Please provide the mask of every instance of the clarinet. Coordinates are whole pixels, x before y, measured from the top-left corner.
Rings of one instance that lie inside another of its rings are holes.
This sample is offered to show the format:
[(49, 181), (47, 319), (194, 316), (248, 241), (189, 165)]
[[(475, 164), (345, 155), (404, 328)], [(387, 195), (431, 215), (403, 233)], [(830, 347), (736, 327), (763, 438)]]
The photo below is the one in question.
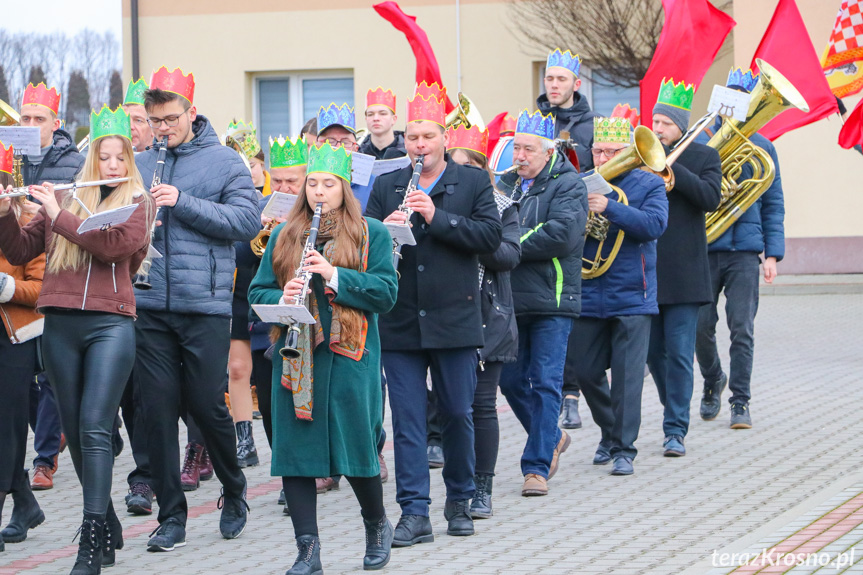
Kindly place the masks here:
[[(294, 298), (293, 305), (304, 305), (306, 295), (313, 273), (303, 269), (304, 263), (310, 252), (314, 250), (316, 246), (316, 241), (321, 217), (322, 203), (318, 203), (315, 208), (310, 227), (309, 234), (305, 244), (295, 276), (303, 280), (303, 286), (301, 290)], [(297, 348), (300, 333), (299, 324), (293, 321), (288, 327), (285, 346), (279, 352), (284, 359), (293, 359), (299, 357), (300, 353)]]
[[(151, 189), (161, 183), (165, 167), (165, 163), (167, 147), (167, 141), (164, 139), (156, 142), (153, 146), (157, 153), (157, 159), (152, 182)], [(142, 262), (137, 274), (136, 274), (133, 284), (136, 289), (148, 290), (152, 287), (149, 281), (149, 274), (152, 263), (152, 258), (149, 252)], [(151, 229), (151, 247), (154, 240), (155, 230), (160, 208), (156, 208), (153, 223)]]
[[(410, 225), (409, 221), (412, 214), (413, 210), (406, 205), (407, 199), (410, 194), (418, 189), (418, 183), (423, 169), (424, 155), (417, 156), (416, 161), (409, 184), (404, 194), (403, 202), (399, 205), (398, 210), (404, 212), (406, 216), (405, 224)], [(402, 245), (400, 244), (394, 247), (393, 252), (393, 267), (397, 272), (399, 263), (402, 257), (401, 253)]]

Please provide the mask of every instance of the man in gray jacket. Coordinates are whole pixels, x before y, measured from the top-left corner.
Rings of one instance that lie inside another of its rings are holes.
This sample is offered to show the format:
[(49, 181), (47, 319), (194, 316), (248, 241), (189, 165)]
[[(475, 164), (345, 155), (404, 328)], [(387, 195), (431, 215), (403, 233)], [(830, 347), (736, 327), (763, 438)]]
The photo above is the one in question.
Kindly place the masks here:
[[(149, 274), (151, 289), (135, 289), (139, 316), (136, 323), (137, 355), (134, 371), (135, 392), (140, 399), (155, 492), (159, 502), (159, 528), (148, 544), (149, 551), (168, 551), (185, 544), (185, 526), (188, 508), (180, 480), (178, 434), (178, 420), (182, 404), (200, 428), (223, 489), (219, 504), (222, 509), (220, 532), (225, 539), (237, 538), (245, 528), (248, 507), (245, 501), (246, 480), (237, 462), (235, 429), (225, 403), (222, 386), (226, 371), (229, 346), (233, 274), (235, 266), (233, 242), (251, 240), (260, 228), (259, 211), (251, 176), (236, 152), (221, 145), (209, 121), (192, 107), (193, 78), (159, 69), (145, 95), (145, 106), (156, 140), (167, 140), (167, 157), (161, 184), (150, 189), (159, 209), (153, 246), (163, 256), (154, 260)], [(136, 155), (136, 162), (145, 180), (153, 176), (157, 154), (152, 149)]]

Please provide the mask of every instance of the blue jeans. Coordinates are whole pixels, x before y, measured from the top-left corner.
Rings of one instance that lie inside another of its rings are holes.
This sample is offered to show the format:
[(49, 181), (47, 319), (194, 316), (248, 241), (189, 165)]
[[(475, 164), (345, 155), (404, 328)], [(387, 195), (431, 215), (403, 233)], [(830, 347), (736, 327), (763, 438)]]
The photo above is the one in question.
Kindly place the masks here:
[(33, 466), (43, 465), (53, 469), (54, 463), (54, 457), (58, 454), (61, 440), (61, 427), (59, 411), (51, 384), (44, 372), (31, 380), (30, 395), (30, 412), (29, 416), (30, 426), (34, 432), (34, 449), (37, 455), (33, 462)]
[(563, 374), (572, 319), (568, 317), (530, 315), (517, 317), (519, 341), (518, 356), (516, 362), (504, 366), (500, 381), (500, 388), (516, 416), (529, 435), (521, 459), (522, 475), (532, 473), (547, 478), (554, 450), (561, 437), (558, 420), (562, 396)]
[(414, 351), (382, 351), (382, 362), (386, 373), (392, 417), (397, 502), (401, 505), (403, 514), (429, 516), (430, 484), (427, 451), (427, 398), (426, 375), (431, 368), (432, 384), (436, 393), (445, 463), (442, 474), (446, 489), (447, 500), (459, 501), (473, 498), (475, 490), (473, 479), (475, 470), (474, 433), (472, 406), (476, 386), (477, 350), (473, 348), (457, 348)]
[(693, 375), (696, 332), (699, 304), (685, 304), (659, 305), (660, 314), (652, 317), (647, 363), (657, 387), (660, 400), (664, 408), (663, 429), (665, 436), (676, 435), (685, 437), (688, 431), (690, 418), (690, 405), (693, 393)]
[(731, 392), (729, 403), (748, 403), (751, 397), (750, 384), (754, 351), (754, 323), (759, 301), (759, 274), (760, 256), (753, 252), (713, 252), (708, 254), (714, 298), (714, 304), (703, 306), (699, 312), (696, 341), (696, 357), (705, 381), (712, 383), (720, 380), (722, 369), (715, 334), (718, 317), (717, 309), (720, 293), (724, 290), (726, 298), (726, 317), (731, 339), (730, 356), (729, 388)]

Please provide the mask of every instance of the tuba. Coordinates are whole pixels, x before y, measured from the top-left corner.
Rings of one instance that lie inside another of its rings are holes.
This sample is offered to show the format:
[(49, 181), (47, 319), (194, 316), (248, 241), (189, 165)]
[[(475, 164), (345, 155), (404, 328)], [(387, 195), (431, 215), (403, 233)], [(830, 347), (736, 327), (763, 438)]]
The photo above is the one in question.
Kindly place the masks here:
[(451, 128), (455, 129), (459, 126), (463, 126), (468, 129), (475, 125), (482, 131), (486, 128), (481, 115), (477, 109), (475, 103), (462, 93), (458, 92), (458, 105), (445, 117), (445, 126), (447, 129)]
[[(752, 91), (746, 122), (726, 118), (721, 127), (707, 144), (718, 151), (721, 159), (723, 176), (721, 185), (722, 199), (718, 208), (706, 216), (707, 238), (708, 243), (714, 242), (755, 203), (770, 186), (775, 178), (775, 166), (770, 156), (766, 151), (752, 143), (749, 138), (775, 117), (788, 109), (795, 108), (808, 113), (809, 107), (803, 96), (785, 77), (769, 64), (760, 59), (755, 59), (761, 74), (758, 83)], [(752, 169), (752, 176), (746, 180), (738, 181), (747, 165)]]
[[(644, 166), (656, 173), (662, 172), (666, 166), (666, 157), (662, 145), (653, 131), (644, 126), (637, 126), (633, 134), (633, 145), (596, 169), (596, 173), (603, 177), (607, 182), (632, 170)], [(585, 235), (594, 238), (598, 243), (594, 259), (582, 257), (582, 279), (593, 279), (602, 275), (611, 267), (624, 239), (623, 229), (618, 230), (611, 251), (607, 257), (603, 257), (603, 248), (610, 229), (610, 221), (603, 215), (589, 211)], [(612, 189), (617, 193), (619, 202), (628, 205), (626, 196), (622, 189), (612, 185)]]

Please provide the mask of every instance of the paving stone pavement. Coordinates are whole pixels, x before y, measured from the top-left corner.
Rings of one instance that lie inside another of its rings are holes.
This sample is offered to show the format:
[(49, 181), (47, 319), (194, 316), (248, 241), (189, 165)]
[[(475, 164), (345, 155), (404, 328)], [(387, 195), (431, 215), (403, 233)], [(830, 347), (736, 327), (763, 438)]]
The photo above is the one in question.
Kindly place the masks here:
[[(634, 477), (610, 477), (609, 468), (590, 465), (600, 435), (585, 405), (580, 406), (585, 428), (571, 432), (573, 439), (545, 498), (521, 498), (519, 460), (525, 434), (500, 398), (501, 446), (494, 488), (494, 518), (476, 522), (477, 536), (465, 538), (448, 537), (442, 513), (444, 493), (440, 470), (432, 470), (432, 516), (436, 542), (393, 551), (388, 573), (456, 573), (629, 574), (727, 573), (711, 564), (713, 550), (743, 552), (784, 538), (847, 494), (846, 500), (863, 490), (861, 431), (863, 354), (863, 294), (762, 296), (756, 327), (756, 357), (753, 380), (752, 430), (729, 430), (727, 402), (716, 422), (703, 422), (698, 416), (700, 379), (697, 375), (686, 458), (662, 458), (661, 408), (651, 378), (645, 380), (642, 426)], [(280, 484), (268, 475), (269, 452), (260, 420), (253, 426), (262, 464), (247, 470), (252, 513), (242, 538), (225, 542), (218, 534), (218, 481), (207, 482), (188, 496), (193, 517), (188, 522), (187, 546), (171, 553), (151, 554), (144, 549), (149, 534), (156, 526), (154, 518), (121, 517), (126, 531), (126, 548), (118, 553), (118, 564), (106, 572), (114, 575), (166, 573), (195, 574), (231, 573), (278, 574), (290, 567), (295, 554), (291, 524), (276, 502)], [(0, 573), (69, 573), (75, 548), (72, 539), (80, 519), (81, 497), (68, 453), (62, 454), (54, 490), (36, 494), (48, 518), (23, 544), (8, 544), (0, 557)], [(341, 489), (318, 497), (324, 566), (327, 574), (359, 572), (365, 544), (359, 508), (346, 481)], [(124, 508), (125, 478), (133, 463), (127, 448), (115, 462), (113, 498), (118, 510)], [(387, 510), (394, 523), (399, 516), (394, 479), (383, 485)], [(859, 527), (839, 543), (863, 541)], [(719, 334), (727, 367), (727, 331), (722, 329)], [(385, 454), (393, 477), (393, 451), (389, 445)], [(863, 573), (863, 563), (857, 563), (846, 573)], [(862, 545), (856, 559), (863, 559)]]

